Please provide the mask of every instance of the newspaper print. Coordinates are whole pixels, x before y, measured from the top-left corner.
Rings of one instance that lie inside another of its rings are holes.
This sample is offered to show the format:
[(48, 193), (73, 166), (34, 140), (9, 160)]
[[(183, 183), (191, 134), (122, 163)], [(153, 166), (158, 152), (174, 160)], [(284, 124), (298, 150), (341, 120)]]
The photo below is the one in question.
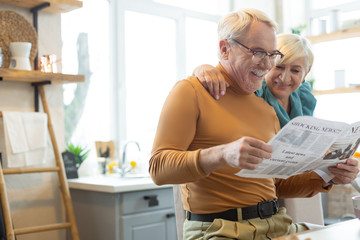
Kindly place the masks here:
[(242, 177), (263, 178), (287, 178), (291, 176), (309, 171), (316, 171), (325, 181), (329, 181), (334, 177), (328, 170), (328, 166), (334, 166), (339, 162), (345, 162), (346, 158), (351, 158), (354, 154), (359, 146), (360, 140), (360, 121), (350, 125), (342, 122), (337, 122), (315, 118), (308, 116), (301, 116), (293, 119), (278, 132), (269, 142), (273, 149), (270, 159), (264, 159), (257, 169), (253, 170), (248, 170), (244, 169), (235, 174)]

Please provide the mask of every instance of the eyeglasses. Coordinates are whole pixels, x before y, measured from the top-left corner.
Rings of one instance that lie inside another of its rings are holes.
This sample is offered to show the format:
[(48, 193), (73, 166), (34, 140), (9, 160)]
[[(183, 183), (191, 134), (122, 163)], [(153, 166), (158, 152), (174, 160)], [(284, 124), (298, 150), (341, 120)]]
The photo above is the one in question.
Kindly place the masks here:
[(283, 57), (284, 57), (284, 54), (277, 50), (271, 53), (270, 53), (263, 51), (257, 51), (252, 49), (248, 47), (236, 40), (231, 38), (225, 39), (227, 40), (231, 40), (248, 50), (253, 56), (252, 55), (252, 60), (255, 64), (259, 64), (267, 55), (269, 58), (270, 62), (272, 65)]

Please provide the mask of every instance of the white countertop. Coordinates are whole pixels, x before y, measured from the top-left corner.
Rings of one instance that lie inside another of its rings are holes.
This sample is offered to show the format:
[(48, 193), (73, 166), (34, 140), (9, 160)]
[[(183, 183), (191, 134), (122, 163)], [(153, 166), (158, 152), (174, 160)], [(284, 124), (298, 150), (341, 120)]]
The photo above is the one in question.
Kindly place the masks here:
[(92, 191), (106, 192), (111, 193), (115, 193), (146, 190), (161, 188), (169, 188), (173, 185), (167, 185), (159, 186), (155, 185), (150, 177), (130, 178), (127, 177), (123, 178), (115, 174), (110, 175), (103, 175), (87, 177), (82, 177), (75, 179), (68, 179), (68, 184), (70, 189), (76, 189)]

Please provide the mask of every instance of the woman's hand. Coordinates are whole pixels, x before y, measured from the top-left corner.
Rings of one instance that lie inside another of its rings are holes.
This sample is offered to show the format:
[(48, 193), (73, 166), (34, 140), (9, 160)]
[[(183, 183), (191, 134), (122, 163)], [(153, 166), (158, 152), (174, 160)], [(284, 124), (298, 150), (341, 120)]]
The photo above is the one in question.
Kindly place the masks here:
[(195, 75), (201, 83), (208, 91), (214, 98), (218, 100), (220, 97), (220, 95), (225, 95), (226, 91), (226, 88), (230, 86), (229, 85), (225, 80), (220, 71), (220, 70), (208, 64), (204, 64), (199, 66), (194, 69), (193, 75)]

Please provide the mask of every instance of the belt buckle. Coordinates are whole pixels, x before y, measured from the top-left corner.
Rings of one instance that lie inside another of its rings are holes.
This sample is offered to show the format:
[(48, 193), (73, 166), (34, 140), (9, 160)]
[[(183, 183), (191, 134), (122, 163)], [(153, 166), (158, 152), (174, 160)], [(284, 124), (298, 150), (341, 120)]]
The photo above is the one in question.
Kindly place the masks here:
[(257, 209), (259, 216), (261, 219), (268, 218), (277, 213), (278, 211), (278, 204), (276, 200), (270, 200), (272, 201), (267, 201), (261, 202), (257, 204)]

